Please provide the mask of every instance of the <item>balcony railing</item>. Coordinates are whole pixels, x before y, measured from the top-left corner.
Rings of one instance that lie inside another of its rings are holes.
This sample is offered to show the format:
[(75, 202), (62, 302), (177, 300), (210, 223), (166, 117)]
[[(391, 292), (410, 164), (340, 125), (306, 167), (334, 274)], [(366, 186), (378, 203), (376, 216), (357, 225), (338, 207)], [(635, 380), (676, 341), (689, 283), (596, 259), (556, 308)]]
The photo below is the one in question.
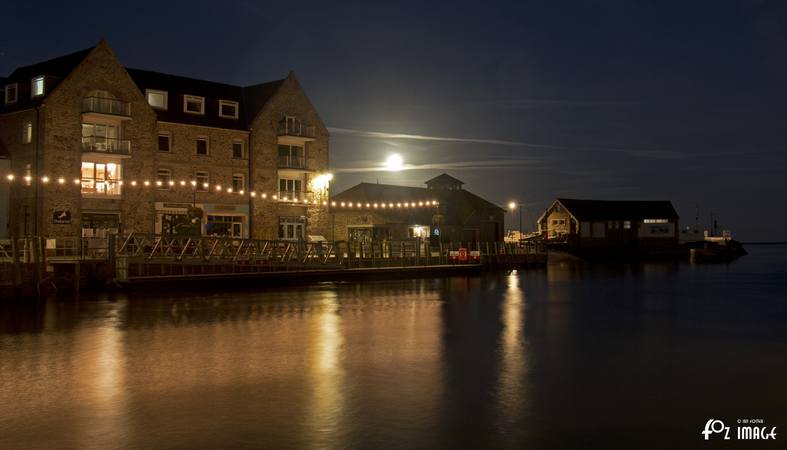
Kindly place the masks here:
[(130, 147), (131, 141), (126, 139), (105, 138), (103, 137), (89, 136), (82, 138), (82, 150), (86, 152), (99, 152), (124, 155), (130, 154)]
[(131, 116), (131, 104), (128, 102), (124, 102), (112, 99), (99, 97), (87, 97), (83, 99), (82, 112), (90, 112), (115, 115), (124, 116)]
[(283, 120), (279, 122), (277, 132), (279, 136), (288, 136), (312, 138), (315, 138), (315, 127), (306, 125), (299, 121), (300, 120)]
[(282, 202), (301, 203), (308, 201), (310, 196), (308, 192), (296, 191), (278, 191), (278, 201)]
[(304, 156), (280, 155), (278, 155), (278, 168), (285, 168), (306, 169), (306, 162)]

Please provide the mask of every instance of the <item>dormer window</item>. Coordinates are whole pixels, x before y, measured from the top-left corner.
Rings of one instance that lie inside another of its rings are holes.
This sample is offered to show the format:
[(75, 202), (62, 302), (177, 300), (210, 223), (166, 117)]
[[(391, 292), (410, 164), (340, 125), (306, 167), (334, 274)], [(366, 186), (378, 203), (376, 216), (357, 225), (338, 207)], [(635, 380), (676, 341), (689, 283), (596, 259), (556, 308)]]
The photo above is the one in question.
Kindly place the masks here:
[(232, 101), (223, 100), (219, 100), (219, 116), (223, 118), (238, 119), (238, 102)]
[(32, 98), (44, 95), (44, 76), (39, 76), (31, 79), (31, 98)]
[(204, 115), (205, 100), (204, 97), (188, 95), (184, 95), (184, 112), (194, 114)]
[(6, 85), (5, 88), (5, 99), (4, 97), (5, 104), (12, 104), (17, 102), (18, 98), (18, 86), (15, 82), (14, 84)]
[(167, 110), (168, 106), (168, 94), (166, 91), (147, 89), (146, 92), (146, 97), (148, 102), (150, 106), (154, 108), (163, 110)]

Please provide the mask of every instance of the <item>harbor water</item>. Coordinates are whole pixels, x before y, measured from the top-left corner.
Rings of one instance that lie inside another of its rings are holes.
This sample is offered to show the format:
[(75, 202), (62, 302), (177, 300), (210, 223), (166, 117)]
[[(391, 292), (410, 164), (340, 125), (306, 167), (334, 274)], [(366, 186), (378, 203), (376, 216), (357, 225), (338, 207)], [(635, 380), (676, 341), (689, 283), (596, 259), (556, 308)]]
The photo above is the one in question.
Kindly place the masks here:
[(787, 245), (748, 245), (749, 255), (728, 264), (650, 263), (639, 264), (561, 263), (533, 270), (444, 278), (398, 279), (274, 287), (271, 279), (256, 287), (232, 288), (231, 283), (200, 291), (188, 287), (52, 298), (41, 303), (0, 301), (0, 448), (495, 448), (714, 448), (700, 434), (707, 421), (759, 418), (782, 434), (776, 442), (751, 442), (745, 446), (780, 447), (787, 432)]

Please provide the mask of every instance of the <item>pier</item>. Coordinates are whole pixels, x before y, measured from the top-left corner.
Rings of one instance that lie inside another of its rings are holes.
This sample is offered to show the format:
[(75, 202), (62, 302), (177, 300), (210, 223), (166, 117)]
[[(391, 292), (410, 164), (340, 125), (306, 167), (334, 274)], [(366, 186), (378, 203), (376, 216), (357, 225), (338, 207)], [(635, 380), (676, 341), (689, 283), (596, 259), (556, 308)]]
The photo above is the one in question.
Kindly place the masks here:
[(70, 287), (79, 292), (85, 285), (96, 287), (111, 285), (123, 287), (166, 282), (170, 283), (200, 280), (242, 279), (288, 279), (331, 280), (351, 277), (400, 276), (431, 274), (453, 274), (479, 270), (521, 268), (546, 263), (546, 249), (538, 244), (519, 245), (496, 242), (462, 242), (434, 243), (419, 238), (397, 241), (364, 242), (328, 241), (317, 242), (153, 235), (130, 233), (126, 235), (110, 235), (105, 238), (48, 238), (31, 236), (0, 240), (0, 288), (2, 292), (20, 296), (41, 296), (43, 290)]

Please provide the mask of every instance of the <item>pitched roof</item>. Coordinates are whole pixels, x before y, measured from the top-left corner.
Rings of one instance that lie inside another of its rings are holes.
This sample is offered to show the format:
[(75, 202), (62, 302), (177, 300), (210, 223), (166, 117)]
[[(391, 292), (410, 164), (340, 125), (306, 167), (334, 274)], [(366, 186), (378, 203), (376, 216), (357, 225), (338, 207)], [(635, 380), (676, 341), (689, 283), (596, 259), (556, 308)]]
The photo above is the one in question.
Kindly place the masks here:
[(450, 186), (460, 186), (464, 184), (462, 181), (445, 173), (428, 180), (424, 182), (428, 187), (449, 185)]
[(589, 200), (558, 198), (557, 200), (576, 218), (583, 221), (626, 220), (640, 220), (649, 218), (656, 219), (679, 219), (678, 215), (670, 201), (621, 201)]
[(439, 203), (460, 209), (505, 211), (504, 209), (466, 190), (434, 190), (426, 188), (370, 183), (363, 182), (331, 197), (334, 202), (383, 202), (390, 203), (437, 200)]
[[(38, 63), (17, 68), (3, 81), (3, 86), (17, 82), (17, 102), (9, 105), (0, 102), (0, 113), (4, 113), (27, 109), (39, 105), (69, 73), (73, 71), (76, 67), (95, 47), (91, 47), (79, 51)], [(46, 79), (44, 96), (31, 98), (30, 93), (31, 78), (44, 75)]]

